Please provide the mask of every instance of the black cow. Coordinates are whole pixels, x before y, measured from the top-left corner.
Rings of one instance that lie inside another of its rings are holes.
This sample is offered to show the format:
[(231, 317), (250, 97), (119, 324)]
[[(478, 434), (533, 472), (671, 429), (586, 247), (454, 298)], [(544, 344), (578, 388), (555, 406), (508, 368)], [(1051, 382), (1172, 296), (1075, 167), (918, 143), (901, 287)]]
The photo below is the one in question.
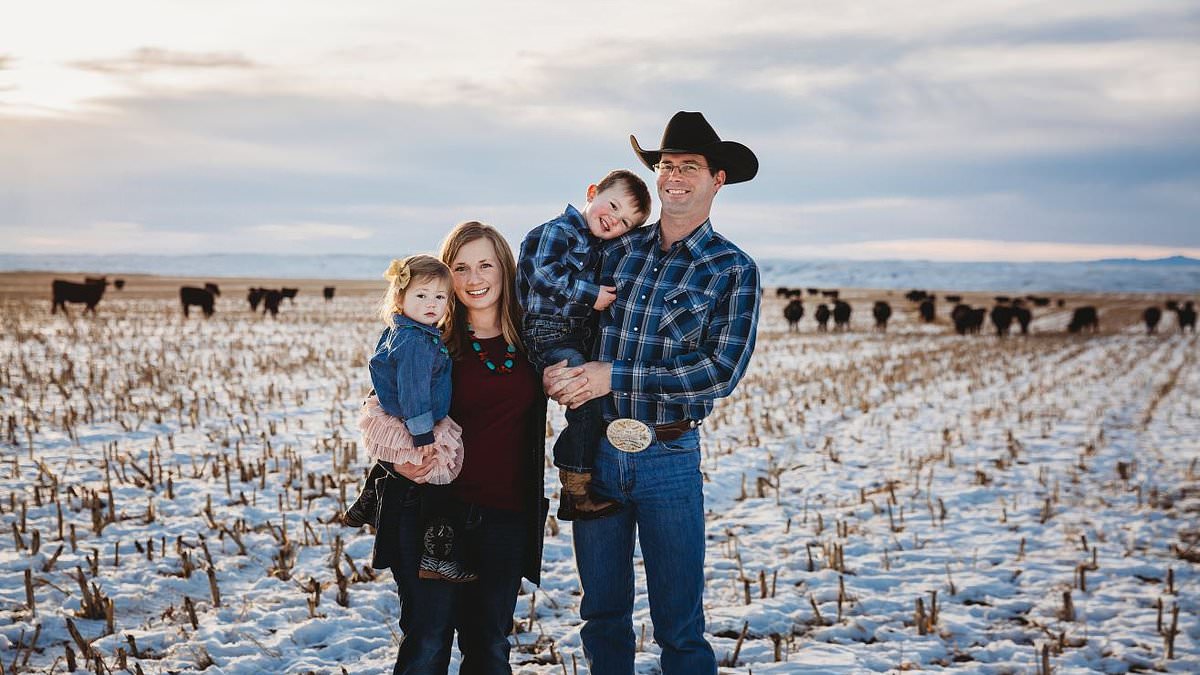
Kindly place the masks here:
[(1022, 335), (1028, 335), (1028, 331), (1032, 318), (1032, 311), (1018, 303), (1014, 303), (1013, 312), (1014, 317), (1017, 321), (1020, 327), (1020, 331)]
[(926, 298), (919, 306), (919, 312), (922, 319), (925, 323), (932, 323), (935, 319), (935, 305), (933, 299)]
[(808, 287), (810, 288), (806, 288), (808, 295), (813, 296), (819, 295), (820, 291), (820, 290), (816, 288), (814, 288)]
[(323, 288), (323, 296), (326, 301), (331, 301), (334, 297), (335, 291), (335, 287), (331, 286), (327, 286)]
[(185, 286), (180, 288), (180, 299), (185, 319), (189, 314), (189, 307), (195, 305), (201, 308), (206, 318), (211, 317), (214, 312), (215, 296), (220, 295), (218, 285), (207, 282), (203, 288)]
[(905, 294), (905, 298), (912, 302), (920, 302), (928, 298), (927, 292), (923, 290), (914, 289)]
[(976, 334), (980, 332), (986, 314), (986, 310), (982, 308), (975, 309), (965, 304), (960, 303), (954, 307), (951, 313), (951, 317), (955, 325), (955, 330), (959, 335)]
[(997, 336), (1004, 337), (1008, 335), (1014, 318), (1014, 312), (1012, 306), (1005, 304), (997, 304), (992, 309), (990, 313), (990, 318), (997, 332)]
[(1181, 332), (1185, 332), (1189, 329), (1195, 334), (1196, 317), (1197, 315), (1193, 301), (1188, 300), (1180, 309), (1176, 310), (1177, 315), (1177, 319)]
[(247, 299), (251, 311), (256, 312), (259, 304), (262, 300), (266, 292), (266, 289), (256, 287), (252, 287), (248, 290)]
[(1142, 317), (1147, 329), (1147, 334), (1154, 334), (1161, 319), (1162, 315), (1162, 310), (1157, 306), (1150, 306), (1144, 310)]
[(1168, 311), (1178, 312), (1180, 307), (1178, 301), (1173, 299), (1165, 301), (1165, 306)]
[(103, 296), (106, 286), (103, 281), (98, 282), (78, 283), (55, 278), (52, 282), (52, 314), (56, 313), (60, 307), (66, 315), (67, 311), (66, 302), (86, 304), (85, 312), (90, 311), (95, 315), (95, 308)]
[(840, 292), (835, 289), (833, 290), (821, 290), (820, 293), (823, 297), (829, 298), (833, 300), (837, 300), (839, 298)]
[(282, 291), (277, 289), (261, 289), (263, 292), (263, 304), (264, 308), (263, 313), (265, 315), (269, 312), (272, 317), (276, 317), (279, 311), (280, 304), (284, 296)]
[(888, 303), (884, 301), (875, 301), (872, 312), (875, 320), (876, 328), (881, 331), (886, 332), (888, 322), (892, 313), (892, 309)]
[(999, 295), (994, 297), (994, 301), (998, 304), (1006, 304), (1010, 303), (1012, 299), (1008, 296)]
[(789, 325), (789, 332), (798, 330), (798, 324), (804, 314), (804, 308), (800, 299), (792, 299), (785, 307), (783, 311), (784, 316)]
[(789, 287), (781, 287), (783, 286), (777, 288), (775, 294), (777, 298), (785, 298), (789, 297), (790, 291)]
[(850, 305), (844, 301), (836, 300), (832, 312), (835, 324), (835, 329), (842, 331), (848, 330), (852, 310)]
[(959, 304), (957, 303), (962, 303), (962, 295), (947, 295), (945, 298), (947, 302), (952, 303)]
[(289, 299), (290, 304), (294, 305), (294, 299), (298, 292), (298, 288), (282, 288), (280, 292), (283, 298)]
[(113, 282), (114, 287), (118, 290), (123, 290), (125, 283), (125, 279), (121, 278), (116, 278)]
[(1051, 301), (1050, 298), (1042, 296), (1035, 296), (1030, 298), (1031, 302), (1037, 307), (1045, 307), (1049, 306)]
[(1068, 327), (1069, 333), (1077, 333), (1086, 328), (1093, 333), (1097, 332), (1099, 327), (1098, 313), (1094, 306), (1083, 306), (1075, 309)]
[(818, 324), (818, 331), (824, 332), (828, 330), (828, 322), (832, 313), (826, 304), (823, 303), (818, 305), (813, 316)]
[(89, 284), (99, 284), (107, 286), (108, 282), (106, 276), (99, 277), (85, 277), (84, 283)]

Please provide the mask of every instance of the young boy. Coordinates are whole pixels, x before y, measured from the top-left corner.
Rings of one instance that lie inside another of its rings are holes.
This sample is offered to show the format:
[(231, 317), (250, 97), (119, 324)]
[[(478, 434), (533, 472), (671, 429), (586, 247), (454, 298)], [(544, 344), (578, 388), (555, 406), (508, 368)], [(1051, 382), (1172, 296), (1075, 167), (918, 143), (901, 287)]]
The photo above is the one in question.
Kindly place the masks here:
[[(610, 172), (599, 183), (588, 186), (582, 211), (568, 204), (562, 215), (529, 231), (521, 245), (517, 288), (525, 310), (523, 330), (531, 360), (540, 370), (565, 359), (572, 367), (590, 360), (596, 335), (595, 310), (602, 311), (616, 300), (616, 289), (597, 280), (600, 243), (620, 236), (646, 223), (650, 210), (650, 195), (644, 181), (633, 173), (624, 169)], [(554, 445), (554, 456), (562, 486), (557, 517), (561, 520), (591, 519), (609, 516), (622, 508), (618, 503), (595, 499), (589, 489), (596, 448), (603, 428), (599, 398), (566, 412), (567, 425)]]

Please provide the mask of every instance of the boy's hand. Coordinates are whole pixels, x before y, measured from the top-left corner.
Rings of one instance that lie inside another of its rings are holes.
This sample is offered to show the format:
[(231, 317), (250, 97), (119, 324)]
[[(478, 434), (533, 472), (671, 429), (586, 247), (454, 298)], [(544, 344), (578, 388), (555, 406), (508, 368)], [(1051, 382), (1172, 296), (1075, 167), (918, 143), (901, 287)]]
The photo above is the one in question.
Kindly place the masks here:
[(600, 286), (598, 297), (592, 308), (599, 310), (603, 310), (610, 306), (616, 299), (616, 286)]

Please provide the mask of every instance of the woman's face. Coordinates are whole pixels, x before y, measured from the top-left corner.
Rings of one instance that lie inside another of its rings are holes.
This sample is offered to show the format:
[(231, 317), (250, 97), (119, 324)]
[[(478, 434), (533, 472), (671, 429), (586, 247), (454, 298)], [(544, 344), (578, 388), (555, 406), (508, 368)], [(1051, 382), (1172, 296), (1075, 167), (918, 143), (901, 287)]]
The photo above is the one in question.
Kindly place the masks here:
[(468, 312), (495, 309), (502, 299), (503, 289), (503, 275), (494, 247), (488, 238), (478, 238), (462, 246), (457, 255), (449, 264), (452, 272), (453, 288), (457, 300), (467, 308)]

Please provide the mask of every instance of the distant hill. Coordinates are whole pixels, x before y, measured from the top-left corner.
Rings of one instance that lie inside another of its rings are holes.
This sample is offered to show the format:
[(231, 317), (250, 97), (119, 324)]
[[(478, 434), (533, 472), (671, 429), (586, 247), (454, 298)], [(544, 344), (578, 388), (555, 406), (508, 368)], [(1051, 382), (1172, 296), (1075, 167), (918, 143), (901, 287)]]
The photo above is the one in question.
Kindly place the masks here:
[(1153, 259), (1119, 258), (1102, 259), (1093, 262), (1099, 264), (1138, 265), (1168, 266), (1189, 265), (1200, 265), (1200, 259), (1177, 255), (1163, 258)]

